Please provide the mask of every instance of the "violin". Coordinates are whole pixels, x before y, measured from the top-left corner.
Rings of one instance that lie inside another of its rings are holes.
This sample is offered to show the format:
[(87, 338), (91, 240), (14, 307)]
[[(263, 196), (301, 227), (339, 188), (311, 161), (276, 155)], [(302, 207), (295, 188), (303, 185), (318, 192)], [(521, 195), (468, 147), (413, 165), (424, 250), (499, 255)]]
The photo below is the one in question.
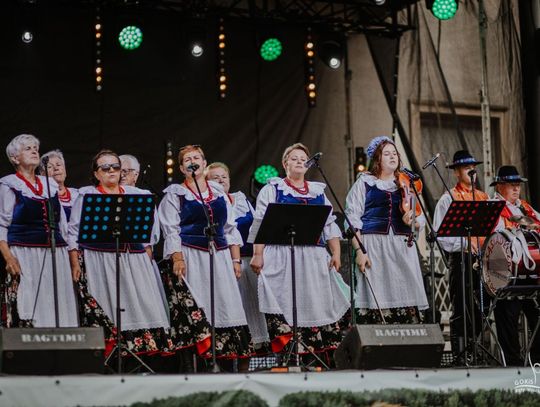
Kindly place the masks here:
[(412, 210), (414, 208), (411, 225), (411, 231), (407, 240), (407, 246), (411, 247), (417, 238), (417, 230), (415, 226), (416, 222), (416, 217), (421, 215), (422, 212), (420, 203), (417, 201), (417, 197), (415, 190), (419, 194), (421, 193), (423, 186), (422, 182), (420, 178), (414, 179), (414, 174), (406, 169), (402, 169), (398, 175), (398, 182), (401, 189), (402, 196), (401, 211), (405, 214)]

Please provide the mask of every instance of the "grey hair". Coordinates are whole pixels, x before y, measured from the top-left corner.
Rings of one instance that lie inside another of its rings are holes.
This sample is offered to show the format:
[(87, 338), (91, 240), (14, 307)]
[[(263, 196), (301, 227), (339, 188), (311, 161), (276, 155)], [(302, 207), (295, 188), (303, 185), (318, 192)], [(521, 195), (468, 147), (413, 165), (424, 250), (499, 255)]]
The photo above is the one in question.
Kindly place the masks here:
[(39, 147), (40, 143), (39, 139), (34, 136), (30, 134), (20, 134), (12, 139), (6, 148), (6, 154), (9, 160), (12, 165), (17, 166), (17, 165), (14, 161), (15, 157), (20, 153), (22, 148), (27, 144), (35, 143)]
[(136, 157), (132, 155), (128, 154), (124, 154), (119, 156), (120, 160), (127, 160), (131, 162), (131, 164), (137, 172), (138, 174), (140, 171), (140, 164)]
[(65, 160), (63, 154), (60, 149), (56, 149), (48, 152), (42, 155), (41, 157), (39, 169), (41, 175), (45, 175), (46, 173), (46, 169), (44, 163), (44, 159), (47, 158), (57, 158), (61, 161), (65, 168)]

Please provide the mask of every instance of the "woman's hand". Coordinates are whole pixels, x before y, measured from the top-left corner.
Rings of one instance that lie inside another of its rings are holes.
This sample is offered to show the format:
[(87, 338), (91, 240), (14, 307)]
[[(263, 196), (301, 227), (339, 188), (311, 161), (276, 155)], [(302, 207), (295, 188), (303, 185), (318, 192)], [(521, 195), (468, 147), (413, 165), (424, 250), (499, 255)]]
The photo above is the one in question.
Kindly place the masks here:
[(412, 210), (410, 210), (404, 214), (402, 218), (403, 222), (408, 226), (410, 226), (412, 223), (412, 214), (413, 216)]
[(72, 276), (72, 278), (74, 282), (78, 282), (80, 278), (81, 274), (81, 269), (79, 261), (79, 254), (78, 250), (72, 250), (70, 251), (69, 252), (69, 257)]
[(171, 257), (173, 267), (172, 268), (173, 273), (180, 279), (181, 278), (185, 277), (186, 273), (186, 266), (184, 258), (182, 253), (178, 252), (175, 252)]
[(242, 273), (241, 264), (236, 262), (233, 263), (234, 271), (235, 275), (238, 280), (241, 277)]
[(355, 261), (358, 266), (360, 271), (363, 273), (366, 271), (366, 268), (371, 268), (371, 262), (368, 256), (358, 249), (357, 251), (356, 249), (356, 254)]
[(336, 271), (339, 271), (341, 266), (341, 260), (340, 255), (336, 254), (333, 254), (331, 257), (329, 264), (329, 269), (335, 268)]
[(8, 273), (13, 276), (19, 275), (21, 272), (21, 268), (17, 258), (12, 255), (6, 259), (6, 266), (5, 268)]
[(250, 262), (250, 265), (254, 273), (258, 275), (261, 271), (264, 265), (263, 255), (261, 254), (254, 254)]

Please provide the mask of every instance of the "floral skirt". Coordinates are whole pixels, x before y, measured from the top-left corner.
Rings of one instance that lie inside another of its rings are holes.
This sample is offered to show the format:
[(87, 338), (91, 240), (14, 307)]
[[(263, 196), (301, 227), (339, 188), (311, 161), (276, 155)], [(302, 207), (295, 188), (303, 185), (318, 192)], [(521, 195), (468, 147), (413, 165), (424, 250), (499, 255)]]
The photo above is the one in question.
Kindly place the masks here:
[[(162, 273), (162, 277), (168, 301), (171, 321), (171, 328), (170, 335), (172, 343), (172, 350), (179, 350), (195, 346), (197, 355), (207, 358), (211, 357), (211, 326), (202, 309), (198, 307), (188, 287), (170, 271), (166, 270)], [(225, 328), (216, 328), (216, 358), (242, 358), (252, 356), (253, 350), (250, 334), (247, 326)]]
[(14, 277), (9, 274), (7, 274), (2, 292), (2, 298), (0, 299), (0, 303), (2, 306), (1, 319), (2, 323), (1, 325), (8, 328), (29, 328), (34, 326), (32, 320), (28, 320), (20, 319), (17, 309), (17, 294), (20, 280), (19, 276)]
[[(298, 331), (300, 339), (305, 345), (299, 342), (298, 349), (298, 354), (304, 354), (310, 352), (323, 352), (336, 349), (340, 344), (350, 325), (348, 313), (339, 320), (331, 324), (321, 326), (309, 327), (299, 327)], [(290, 341), (292, 337), (293, 328), (289, 325), (281, 314), (265, 314), (268, 326), (272, 351), (276, 353), (282, 352)]]
[[(425, 316), (424, 311), (419, 311), (416, 306), (407, 307), (393, 308), (380, 309), (385, 319), (388, 324), (418, 324), (423, 323)], [(356, 322), (359, 324), (383, 324), (378, 309), (356, 309), (356, 315), (357, 317)]]
[[(104, 329), (106, 347), (105, 352), (106, 357), (112, 351), (117, 342), (117, 330), (112, 320), (106, 314), (95, 299), (88, 291), (86, 275), (83, 267), (81, 276), (77, 284), (77, 291), (79, 306), (80, 327), (103, 327)], [(129, 350), (138, 355), (149, 355), (161, 353), (165, 355), (169, 354), (172, 347), (172, 343), (169, 336), (168, 330), (164, 328), (146, 328), (148, 329), (126, 330), (121, 331), (122, 340)]]

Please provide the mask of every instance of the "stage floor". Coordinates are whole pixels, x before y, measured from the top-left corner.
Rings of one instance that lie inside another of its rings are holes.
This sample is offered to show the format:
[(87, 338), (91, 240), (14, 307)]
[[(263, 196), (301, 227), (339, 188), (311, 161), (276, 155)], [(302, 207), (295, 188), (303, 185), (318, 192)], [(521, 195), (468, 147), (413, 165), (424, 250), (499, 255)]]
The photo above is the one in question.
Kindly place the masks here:
[(6, 407), (11, 406), (128, 406), (136, 401), (148, 402), (155, 398), (164, 398), (172, 396), (181, 396), (196, 392), (241, 389), (248, 390), (257, 394), (266, 400), (272, 406), (277, 406), (280, 398), (289, 393), (304, 391), (351, 391), (378, 390), (386, 388), (405, 388), (434, 390), (469, 389), (473, 390), (486, 389), (500, 389), (540, 391), (540, 384), (536, 387), (536, 376), (530, 367), (524, 368), (489, 368), (453, 369), (344, 371), (297, 373), (273, 373), (265, 372), (246, 374), (145, 375), (112, 375), (34, 376), (0, 376), (0, 406)]

